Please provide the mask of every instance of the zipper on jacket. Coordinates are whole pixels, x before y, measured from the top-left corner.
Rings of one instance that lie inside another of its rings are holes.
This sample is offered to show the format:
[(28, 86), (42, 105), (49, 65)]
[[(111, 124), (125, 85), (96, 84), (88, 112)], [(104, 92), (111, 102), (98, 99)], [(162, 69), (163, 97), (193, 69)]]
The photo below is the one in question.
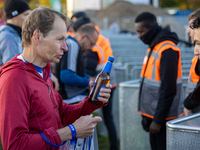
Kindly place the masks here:
[(50, 95), (51, 91), (49, 84), (47, 82), (48, 90), (49, 88), (49, 93)]
[[(53, 94), (52, 96), (53, 92), (51, 94), (51, 89), (49, 84), (46, 82), (47, 85), (49, 89), (49, 94), (53, 107), (57, 104), (54, 102)], [(54, 107), (54, 111), (56, 115), (57, 119), (60, 123), (61, 125), (62, 123), (62, 122), (59, 115), (55, 110), (55, 109)]]

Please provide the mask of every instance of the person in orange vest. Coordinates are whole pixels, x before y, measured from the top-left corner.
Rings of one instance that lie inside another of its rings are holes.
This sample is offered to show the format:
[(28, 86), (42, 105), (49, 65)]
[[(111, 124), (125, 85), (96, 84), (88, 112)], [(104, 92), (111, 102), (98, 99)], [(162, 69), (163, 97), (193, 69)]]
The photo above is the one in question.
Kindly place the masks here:
[(178, 108), (181, 95), (182, 81), (181, 55), (180, 49), (176, 46), (178, 42), (178, 37), (176, 33), (172, 32), (167, 28), (162, 29), (158, 24), (155, 15), (149, 12), (143, 12), (136, 17), (135, 22), (135, 30), (137, 31), (137, 35), (143, 43), (148, 45), (149, 47), (143, 62), (143, 67), (141, 73), (142, 78), (140, 87), (138, 109), (142, 116), (142, 125), (145, 131), (150, 132), (150, 144), (152, 150), (166, 150), (166, 128), (165, 123), (169, 120), (177, 118), (177, 108)]
[[(198, 57), (196, 56), (194, 56), (192, 60), (192, 63), (189, 75), (187, 88), (186, 91), (186, 96), (187, 96), (192, 92), (199, 80), (199, 76), (196, 74), (195, 69), (196, 65), (198, 61)], [(200, 9), (199, 9), (195, 11), (190, 14), (188, 18), (189, 22), (189, 27), (195, 19), (200, 15)], [(188, 33), (190, 37), (192, 44), (194, 44), (194, 30), (190, 28), (188, 29)]]
[[(99, 34), (96, 44), (93, 46), (92, 50), (87, 52), (88, 53), (84, 53), (84, 67), (85, 73), (89, 74), (91, 79), (91, 77), (96, 77), (98, 74), (103, 68), (109, 56), (113, 56), (112, 50), (108, 39), (102, 35), (100, 30), (99, 27), (90, 21), (90, 18), (84, 16), (82, 17), (77, 19), (72, 25), (73, 30), (76, 32), (81, 26), (86, 24), (90, 24), (94, 25), (95, 28)], [(113, 121), (112, 110), (112, 101), (113, 101), (112, 97), (114, 90), (117, 85), (115, 77), (115, 71), (113, 66), (111, 71), (110, 78), (110, 83), (112, 84), (111, 97), (109, 98), (109, 102), (107, 106), (102, 109), (103, 113), (104, 121), (108, 131), (110, 146), (110, 150), (118, 150), (117, 134), (116, 133), (115, 125)]]
[[(200, 18), (199, 16), (191, 22), (190, 26), (194, 31), (193, 30), (194, 34), (193, 33), (194, 37), (194, 43), (195, 47), (194, 49), (194, 53), (198, 59), (197, 62), (195, 69), (196, 74), (199, 76), (200, 74), (200, 66), (199, 62), (200, 56), (200, 47), (199, 49), (200, 41)], [(199, 82), (200, 84), (199, 80), (196, 87), (195, 87), (193, 92), (188, 95), (184, 102), (185, 109), (187, 109), (187, 111), (185, 110), (184, 109), (185, 115), (189, 115), (189, 114), (191, 111), (192, 110), (198, 106), (200, 106), (199, 93), (200, 95), (199, 89), (200, 91), (200, 86)]]
[[(197, 65), (199, 58), (198, 60), (198, 56), (194, 56), (192, 60), (192, 64), (190, 70), (189, 76), (188, 78), (188, 82), (186, 90), (186, 97), (188, 97), (192, 92), (196, 86), (199, 81), (199, 76), (196, 72), (196, 69), (198, 69)], [(199, 9), (195, 11), (190, 14), (188, 18), (189, 22), (189, 26), (191, 26), (191, 25), (195, 19), (199, 16), (200, 16), (200, 9)], [(191, 113), (199, 112), (200, 111), (200, 107), (197, 107), (192, 110), (190, 110), (186, 108), (187, 106), (187, 101), (186, 103), (186, 107), (184, 107), (184, 112), (185, 116), (187, 116)], [(191, 41), (193, 45), (194, 43), (194, 30), (191, 28), (189, 28), (188, 31), (189, 37), (190, 35), (190, 39)], [(187, 100), (189, 98), (186, 98), (186, 102)]]

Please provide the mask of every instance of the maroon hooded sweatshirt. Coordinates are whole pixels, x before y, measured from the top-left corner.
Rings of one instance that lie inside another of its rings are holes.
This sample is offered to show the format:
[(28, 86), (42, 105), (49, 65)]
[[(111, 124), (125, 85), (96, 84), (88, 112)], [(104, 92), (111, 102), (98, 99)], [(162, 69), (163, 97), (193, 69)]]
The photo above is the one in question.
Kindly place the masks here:
[(0, 68), (0, 132), (3, 148), (5, 150), (9, 149), (12, 150), (55, 150), (60, 148), (55, 148), (46, 143), (42, 137), (41, 138), (40, 132), (44, 132), (45, 135), (50, 142), (54, 144), (61, 144), (61, 140), (56, 130), (62, 128), (62, 124), (67, 125), (72, 124), (75, 120), (84, 115), (88, 115), (96, 109), (103, 106), (98, 107), (88, 102), (88, 98), (86, 97), (83, 102), (73, 105), (69, 105), (63, 102), (61, 97), (53, 88), (52, 82), (49, 77), (50, 71), (50, 66), (49, 62), (43, 70), (43, 79), (36, 70), (33, 64), (24, 62), (16, 57), (15, 56), (12, 60), (5, 64)]

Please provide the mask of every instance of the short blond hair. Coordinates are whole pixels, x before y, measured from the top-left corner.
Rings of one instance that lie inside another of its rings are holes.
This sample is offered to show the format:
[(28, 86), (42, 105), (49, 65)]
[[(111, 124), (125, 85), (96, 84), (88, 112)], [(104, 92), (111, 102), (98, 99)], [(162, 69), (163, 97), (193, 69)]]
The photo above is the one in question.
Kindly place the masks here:
[(23, 23), (22, 28), (22, 46), (29, 45), (31, 44), (31, 39), (35, 30), (37, 29), (40, 30), (41, 33), (43, 33), (43, 35), (45, 38), (48, 34), (53, 28), (54, 21), (56, 16), (61, 18), (65, 22), (66, 26), (67, 29), (70, 23), (70, 19), (68, 17), (61, 13), (51, 8), (42, 6), (37, 7), (39, 8), (34, 9), (31, 13), (25, 20)]
[(88, 23), (83, 25), (79, 28), (78, 29), (76, 32), (76, 33), (83, 34), (87, 34), (88, 36), (92, 36), (96, 31), (98, 35), (98, 33), (97, 30), (93, 27), (95, 26), (90, 23)]

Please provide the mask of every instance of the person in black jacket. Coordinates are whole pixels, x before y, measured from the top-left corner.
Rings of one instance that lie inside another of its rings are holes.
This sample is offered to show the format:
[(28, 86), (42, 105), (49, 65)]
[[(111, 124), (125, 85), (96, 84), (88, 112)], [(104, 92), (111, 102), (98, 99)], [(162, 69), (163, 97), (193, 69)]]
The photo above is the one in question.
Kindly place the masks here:
[[(156, 16), (148, 12), (144, 12), (137, 16), (135, 20), (135, 29), (137, 32), (138, 38), (140, 38), (143, 43), (149, 45), (149, 51), (144, 60), (143, 69), (143, 74), (140, 88), (139, 99), (139, 110), (142, 115), (142, 125), (145, 131), (150, 132), (150, 142), (152, 150), (166, 150), (166, 128), (165, 124), (167, 120), (166, 119), (171, 112), (172, 105), (174, 108), (174, 102), (179, 103), (179, 99), (175, 99), (176, 95), (180, 97), (179, 89), (182, 85), (177, 86), (177, 82), (178, 72), (181, 72), (181, 68), (179, 64), (180, 58), (180, 50), (176, 46), (179, 40), (176, 33), (172, 32), (167, 28), (162, 29), (157, 23)], [(156, 63), (155, 67), (157, 70), (158, 78), (160, 78), (160, 81), (154, 81), (150, 83), (153, 79), (149, 80), (145, 75), (150, 74), (151, 71), (149, 71), (154, 61), (160, 61), (159, 68)], [(157, 48), (162, 49), (164, 45), (166, 47), (161, 54), (155, 53)], [(160, 84), (155, 88), (158, 90), (154, 90), (154, 85), (151, 84), (153, 83)], [(156, 60), (152, 61), (154, 56)], [(159, 55), (157, 60), (156, 55)], [(163, 41), (165, 44), (161, 45)], [(176, 105), (174, 111), (178, 106)], [(173, 48), (170, 48), (172, 44)], [(179, 50), (173, 50), (177, 48)]]
[[(184, 110), (185, 116), (188, 116), (191, 112), (191, 110), (200, 105), (200, 80), (197, 84), (197, 85), (193, 92), (189, 94), (185, 100), (184, 101), (184, 108), (185, 106)], [(200, 55), (200, 46), (199, 48), (200, 42), (200, 17), (197, 17), (192, 23), (190, 27), (194, 30), (194, 43), (195, 47), (194, 50), (194, 54), (199, 58), (195, 68), (195, 71), (197, 75), (200, 75), (200, 61), (199, 63)]]
[[(95, 77), (96, 73), (96, 68), (98, 64), (99, 60), (97, 52), (93, 52), (92, 50), (88, 50), (87, 52), (83, 53), (84, 63), (84, 69), (85, 73), (89, 74), (92, 77), (90, 78)], [(72, 27), (75, 33), (82, 25), (86, 24), (91, 23), (91, 21), (89, 17), (85, 16), (78, 18), (74, 23), (73, 21)]]

